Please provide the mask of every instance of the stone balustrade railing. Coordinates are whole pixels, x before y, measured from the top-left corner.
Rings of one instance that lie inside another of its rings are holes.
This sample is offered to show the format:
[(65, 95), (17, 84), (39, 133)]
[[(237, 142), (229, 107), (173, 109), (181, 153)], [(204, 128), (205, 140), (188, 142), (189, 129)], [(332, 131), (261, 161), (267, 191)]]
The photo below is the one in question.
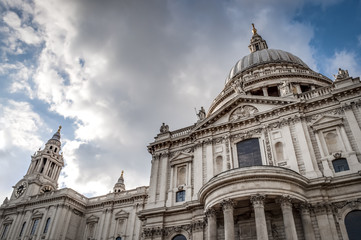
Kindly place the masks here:
[(325, 87), (324, 87), (316, 89), (303, 93), (297, 95), (297, 97), (303, 99), (308, 100), (316, 97), (321, 96), (328, 94), (332, 92), (332, 86), (327, 86)]

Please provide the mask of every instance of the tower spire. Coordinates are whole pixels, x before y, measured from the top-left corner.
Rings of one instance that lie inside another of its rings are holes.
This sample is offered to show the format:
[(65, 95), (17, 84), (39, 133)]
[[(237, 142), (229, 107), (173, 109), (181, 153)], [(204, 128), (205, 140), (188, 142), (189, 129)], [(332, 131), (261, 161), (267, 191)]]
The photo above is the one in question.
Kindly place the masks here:
[(254, 23), (252, 23), (252, 31), (253, 35), (257, 34), (257, 29), (255, 27)]
[(252, 23), (252, 31), (253, 35), (250, 41), (250, 45), (248, 46), (251, 52), (252, 53), (260, 50), (267, 49), (268, 49), (268, 47), (266, 41), (262, 39), (262, 37), (257, 33), (257, 29), (255, 27), (254, 23)]
[(121, 173), (121, 175), (118, 180), (113, 189), (115, 193), (123, 191), (125, 191), (125, 187), (123, 175), (124, 174), (124, 170), (122, 170)]

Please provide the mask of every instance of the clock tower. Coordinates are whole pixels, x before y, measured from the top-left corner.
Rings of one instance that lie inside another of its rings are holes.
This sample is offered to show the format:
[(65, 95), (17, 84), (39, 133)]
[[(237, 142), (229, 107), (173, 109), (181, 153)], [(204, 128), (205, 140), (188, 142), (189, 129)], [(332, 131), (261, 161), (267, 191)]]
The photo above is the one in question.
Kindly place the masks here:
[(14, 190), (10, 200), (20, 199), (31, 196), (55, 190), (58, 186), (58, 180), (61, 170), (64, 165), (63, 157), (62, 152), (60, 155), (61, 145), (60, 139), (61, 137), (60, 133), (61, 125), (58, 130), (51, 139), (49, 139), (42, 150), (40, 149), (31, 156), (31, 162), (27, 172), (25, 176), (14, 186)]

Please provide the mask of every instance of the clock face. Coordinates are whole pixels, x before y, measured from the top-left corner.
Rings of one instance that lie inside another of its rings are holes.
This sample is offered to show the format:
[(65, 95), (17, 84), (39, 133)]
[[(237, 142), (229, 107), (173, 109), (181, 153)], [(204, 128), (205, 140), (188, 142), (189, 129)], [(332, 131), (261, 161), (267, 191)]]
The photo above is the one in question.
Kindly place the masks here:
[(20, 197), (26, 190), (27, 188), (27, 183), (24, 181), (20, 183), (15, 190), (15, 194), (14, 192), (16, 198)]

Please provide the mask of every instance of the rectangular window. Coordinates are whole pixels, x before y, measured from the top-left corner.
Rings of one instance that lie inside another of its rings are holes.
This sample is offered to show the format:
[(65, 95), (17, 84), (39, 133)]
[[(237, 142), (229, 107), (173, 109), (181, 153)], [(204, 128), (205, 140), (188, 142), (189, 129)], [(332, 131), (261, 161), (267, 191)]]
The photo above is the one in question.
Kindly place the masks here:
[(253, 139), (248, 139), (237, 143), (237, 152), (239, 165), (240, 169), (241, 167), (258, 166), (262, 165), (262, 160), (260, 150), (259, 142), (258, 138), (251, 138)]
[(185, 190), (181, 191), (178, 191), (176, 194), (176, 202), (181, 202), (185, 201)]
[(37, 226), (39, 221), (39, 219), (35, 219), (33, 223), (33, 224), (30, 235), (34, 235), (36, 231)]
[(344, 158), (340, 158), (338, 159), (332, 161), (332, 162), (334, 169), (335, 173), (349, 170), (349, 167), (346, 159)]

